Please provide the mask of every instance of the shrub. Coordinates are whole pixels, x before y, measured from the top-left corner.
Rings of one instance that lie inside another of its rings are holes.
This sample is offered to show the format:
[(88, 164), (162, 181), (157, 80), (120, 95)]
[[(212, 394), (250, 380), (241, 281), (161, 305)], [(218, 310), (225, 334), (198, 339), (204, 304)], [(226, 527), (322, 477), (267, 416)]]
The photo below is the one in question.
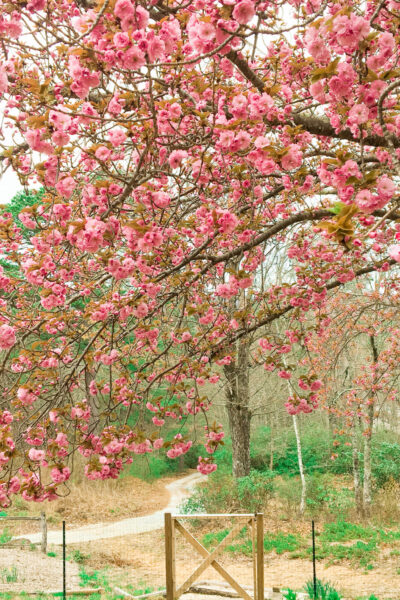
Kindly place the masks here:
[(123, 472), (123, 476), (127, 475), (146, 480), (152, 480), (157, 479), (165, 475), (179, 472), (181, 468), (179, 461), (180, 460), (170, 459), (164, 455), (151, 454), (147, 456), (140, 456), (136, 457), (134, 462)]
[[(303, 431), (301, 437), (303, 462), (306, 473), (322, 472), (329, 468), (331, 452), (331, 442), (326, 430), (320, 426), (314, 425), (313, 427)], [(286, 445), (274, 453), (274, 472), (284, 475), (294, 476), (299, 474), (297, 450), (297, 442), (293, 431), (289, 431), (285, 437)]]
[(301, 486), (299, 481), (292, 478), (285, 477), (287, 478), (280, 478), (276, 479), (275, 484), (276, 496), (280, 499), (283, 504), (283, 507), (287, 514), (294, 514), (298, 511), (300, 502), (301, 494)]
[(387, 441), (377, 438), (375, 442), (372, 446), (372, 472), (375, 484), (377, 488), (383, 488), (391, 479), (396, 480), (400, 480), (400, 443)]
[(251, 471), (249, 476), (236, 479), (231, 475), (225, 472), (221, 472), (217, 471), (208, 477), (208, 479), (204, 484), (197, 486), (191, 497), (183, 503), (182, 510), (187, 513), (204, 512), (210, 513), (231, 512), (256, 512), (262, 510), (268, 503), (273, 493), (273, 487), (272, 474), (259, 472), (255, 471)]
[(249, 476), (238, 478), (235, 483), (237, 499), (240, 506), (237, 508), (242, 508), (250, 512), (256, 512), (264, 507), (271, 497), (274, 490), (273, 485), (273, 475), (270, 471), (266, 472), (251, 471)]

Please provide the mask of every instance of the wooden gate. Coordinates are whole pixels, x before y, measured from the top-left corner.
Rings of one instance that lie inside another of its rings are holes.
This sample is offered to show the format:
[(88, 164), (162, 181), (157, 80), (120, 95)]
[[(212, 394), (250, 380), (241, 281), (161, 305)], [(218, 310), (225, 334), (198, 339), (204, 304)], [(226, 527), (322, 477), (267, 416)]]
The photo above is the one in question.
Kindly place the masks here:
[[(189, 589), (206, 569), (211, 566), (219, 573), (244, 600), (264, 600), (264, 559), (263, 536), (263, 514), (212, 514), (174, 515), (165, 512), (165, 542), (166, 564), (166, 600), (176, 600)], [(254, 598), (218, 563), (216, 559), (226, 546), (241, 530), (245, 525), (250, 525), (252, 533), (254, 589)], [(181, 522), (183, 520), (205, 518), (216, 518), (223, 519), (228, 517), (239, 521), (211, 553), (189, 532)], [(176, 588), (175, 551), (175, 538), (177, 530), (186, 539), (201, 556), (203, 560), (182, 585)]]

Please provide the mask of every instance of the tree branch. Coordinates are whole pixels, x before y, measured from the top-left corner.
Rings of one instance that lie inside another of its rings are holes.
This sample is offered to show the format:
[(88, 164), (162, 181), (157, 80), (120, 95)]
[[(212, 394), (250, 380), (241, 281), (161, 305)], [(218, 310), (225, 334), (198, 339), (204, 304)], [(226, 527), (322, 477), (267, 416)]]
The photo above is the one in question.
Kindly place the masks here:
[[(355, 138), (349, 129), (345, 129), (337, 133), (328, 120), (324, 118), (315, 116), (309, 116), (302, 114), (293, 114), (290, 118), (291, 122), (298, 126), (302, 126), (305, 130), (314, 135), (351, 141), (359, 144), (359, 140)], [(265, 84), (251, 68), (246, 60), (238, 55), (236, 51), (231, 50), (226, 56), (239, 70), (246, 79), (261, 93), (265, 92)], [(395, 136), (389, 136), (390, 140), (378, 135), (371, 134), (362, 139), (365, 146), (382, 147), (389, 147), (390, 141), (395, 148), (400, 148), (400, 140)], [(271, 126), (283, 125), (279, 120), (269, 122)]]

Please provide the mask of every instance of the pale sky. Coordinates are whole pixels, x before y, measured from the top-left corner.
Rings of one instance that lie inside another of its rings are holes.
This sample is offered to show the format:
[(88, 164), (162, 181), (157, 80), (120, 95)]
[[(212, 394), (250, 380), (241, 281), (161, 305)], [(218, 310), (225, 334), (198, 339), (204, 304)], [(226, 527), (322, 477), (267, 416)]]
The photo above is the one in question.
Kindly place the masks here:
[(6, 172), (0, 175), (0, 187), (1, 191), (0, 200), (0, 204), (4, 204), (8, 203), (17, 192), (23, 189), (16, 175), (11, 168), (8, 168)]

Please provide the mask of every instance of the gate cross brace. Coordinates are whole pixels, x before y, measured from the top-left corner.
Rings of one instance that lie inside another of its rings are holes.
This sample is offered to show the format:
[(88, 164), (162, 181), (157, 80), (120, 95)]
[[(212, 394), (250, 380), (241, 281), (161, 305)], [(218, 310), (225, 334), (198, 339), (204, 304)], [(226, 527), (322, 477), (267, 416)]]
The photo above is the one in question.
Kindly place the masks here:
[[(226, 545), (243, 527), (243, 522), (238, 524), (231, 531), (217, 546), (212, 553), (209, 553), (205, 547), (201, 545), (177, 519), (174, 525), (199, 553), (204, 557), (203, 561), (192, 574), (179, 588), (176, 592), (176, 598), (185, 593), (201, 574), (206, 569), (211, 566), (227, 581), (244, 600), (252, 600), (251, 596), (239, 585), (236, 581), (215, 559), (218, 554), (223, 550)], [(245, 523), (248, 524), (252, 523), (252, 518)]]

